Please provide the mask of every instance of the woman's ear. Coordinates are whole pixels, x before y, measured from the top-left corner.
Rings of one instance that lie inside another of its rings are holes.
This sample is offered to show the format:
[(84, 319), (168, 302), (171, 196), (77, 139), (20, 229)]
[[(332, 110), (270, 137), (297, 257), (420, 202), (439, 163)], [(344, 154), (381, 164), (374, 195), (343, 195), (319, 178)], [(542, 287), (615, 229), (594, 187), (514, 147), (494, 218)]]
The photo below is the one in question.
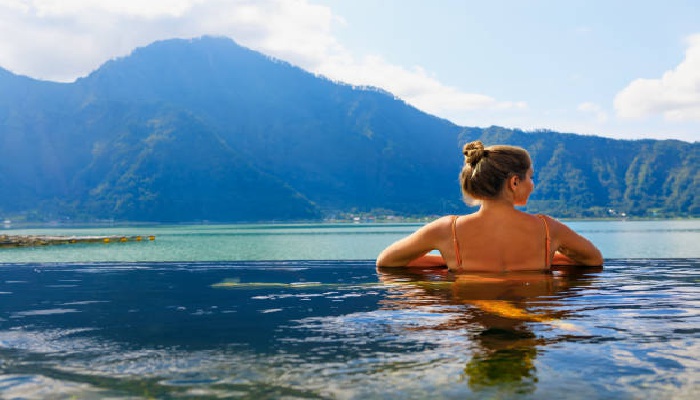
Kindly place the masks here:
[(514, 191), (517, 189), (517, 184), (518, 186), (520, 178), (516, 175), (512, 176), (508, 179), (508, 185), (511, 190)]

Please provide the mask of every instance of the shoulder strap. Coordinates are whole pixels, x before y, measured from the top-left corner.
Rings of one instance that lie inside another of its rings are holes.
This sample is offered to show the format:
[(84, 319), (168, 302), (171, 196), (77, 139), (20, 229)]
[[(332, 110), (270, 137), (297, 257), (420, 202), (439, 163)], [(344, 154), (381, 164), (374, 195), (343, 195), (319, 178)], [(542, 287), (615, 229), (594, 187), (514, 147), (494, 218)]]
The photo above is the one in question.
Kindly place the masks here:
[(544, 225), (545, 231), (545, 265), (546, 267), (550, 267), (550, 251), (551, 241), (549, 228), (546, 219), (543, 215), (539, 214), (537, 216), (541, 219)]
[(457, 264), (458, 267), (461, 267), (462, 261), (461, 262), (461, 257), (459, 245), (456, 232), (456, 227), (457, 219), (460, 217), (456, 215), (455, 214), (452, 218), (452, 234), (453, 238), (454, 248)]

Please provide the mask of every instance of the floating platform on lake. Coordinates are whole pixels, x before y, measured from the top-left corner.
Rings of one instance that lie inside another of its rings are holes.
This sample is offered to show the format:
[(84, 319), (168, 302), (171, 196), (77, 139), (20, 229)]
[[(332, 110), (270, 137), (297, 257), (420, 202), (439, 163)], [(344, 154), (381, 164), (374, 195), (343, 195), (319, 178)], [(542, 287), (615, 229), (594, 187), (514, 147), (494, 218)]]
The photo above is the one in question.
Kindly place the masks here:
[(151, 235), (139, 236), (59, 236), (37, 235), (0, 235), (0, 248), (13, 247), (19, 247), (40, 246), (66, 244), (85, 243), (104, 243), (127, 242), (132, 242), (151, 241), (155, 240), (155, 236)]

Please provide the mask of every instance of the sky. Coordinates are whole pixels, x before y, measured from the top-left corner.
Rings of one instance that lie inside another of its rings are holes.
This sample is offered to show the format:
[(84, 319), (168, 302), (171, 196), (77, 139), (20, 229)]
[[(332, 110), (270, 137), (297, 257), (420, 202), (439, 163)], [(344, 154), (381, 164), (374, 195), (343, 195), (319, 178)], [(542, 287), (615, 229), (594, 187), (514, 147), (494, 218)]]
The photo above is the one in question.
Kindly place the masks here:
[(494, 125), (531, 131), (540, 129), (624, 139), (675, 139), (700, 142), (700, 1), (689, 0), (225, 0), (0, 0), (0, 67), (35, 79), (68, 82), (87, 75), (112, 58), (122, 57), (157, 40), (208, 35), (230, 37), (239, 44), (335, 80), (355, 85), (380, 87), (421, 110), (464, 126), (486, 127)]

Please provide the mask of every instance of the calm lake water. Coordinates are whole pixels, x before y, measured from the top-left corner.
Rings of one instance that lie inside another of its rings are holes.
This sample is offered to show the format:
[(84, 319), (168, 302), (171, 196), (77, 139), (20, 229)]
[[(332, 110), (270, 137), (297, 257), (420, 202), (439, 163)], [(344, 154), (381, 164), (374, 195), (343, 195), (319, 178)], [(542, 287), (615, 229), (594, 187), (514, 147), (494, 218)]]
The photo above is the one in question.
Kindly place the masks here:
[[(385, 246), (417, 229), (421, 224), (300, 224), (296, 225), (208, 225), (89, 228), (78, 229), (62, 228), (0, 230), (0, 234), (17, 235), (25, 234), (48, 235), (156, 235), (156, 241), (144, 243), (123, 243), (56, 246), (20, 249), (0, 250), (0, 263), (34, 262), (137, 261), (237, 261), (262, 260), (372, 260)], [(700, 257), (700, 220), (675, 220), (671, 221), (582, 221), (566, 222), (570, 227), (588, 238), (600, 248), (606, 258), (677, 258)]]
[(700, 221), (609, 221), (568, 223), (600, 247), (606, 258), (605, 269), (564, 269), (553, 273), (498, 276), (455, 276), (442, 270), (398, 269), (376, 271), (371, 261), (384, 246), (416, 229), (417, 225), (251, 225), (19, 230), (0, 231), (7, 234), (114, 235), (155, 234), (154, 242), (68, 245), (26, 249), (0, 249), (0, 398), (243, 398), (266, 399), (465, 398), (700, 399)]

